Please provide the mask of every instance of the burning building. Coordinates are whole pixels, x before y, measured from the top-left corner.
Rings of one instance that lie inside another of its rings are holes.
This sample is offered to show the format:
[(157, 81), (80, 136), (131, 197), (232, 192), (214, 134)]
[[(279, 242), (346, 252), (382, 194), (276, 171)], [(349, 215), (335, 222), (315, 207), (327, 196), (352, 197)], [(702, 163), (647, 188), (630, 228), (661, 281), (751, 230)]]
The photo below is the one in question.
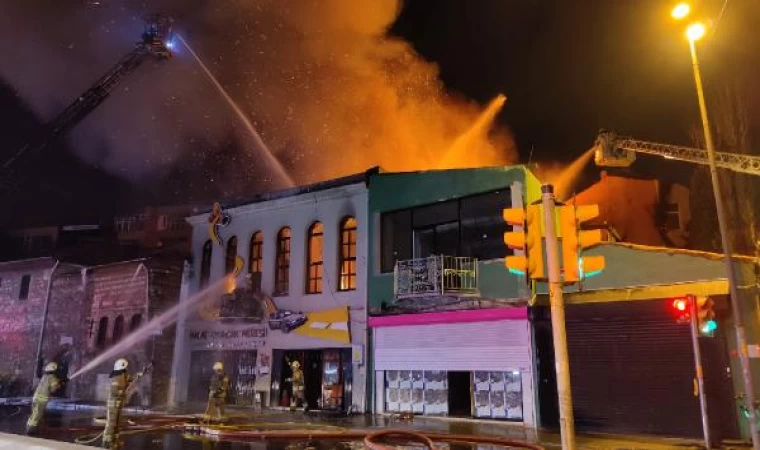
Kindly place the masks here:
[[(172, 376), (174, 385), (171, 398), (174, 403), (202, 402), (206, 400), (206, 388), (215, 361), (222, 361), (231, 380), (231, 402), (240, 405), (289, 406), (293, 397), (290, 363), (298, 361), (304, 373), (305, 401), (311, 409), (347, 411), (365, 409), (365, 378), (364, 351), (366, 328), (367, 184), (372, 171), (306, 186), (265, 194), (243, 201), (215, 206), (207, 212), (187, 218), (192, 227), (193, 266), (190, 278), (186, 278), (184, 302), (190, 302), (199, 295), (215, 296), (211, 302), (184, 313), (178, 324)], [(213, 290), (225, 277), (233, 282), (220, 293)]]

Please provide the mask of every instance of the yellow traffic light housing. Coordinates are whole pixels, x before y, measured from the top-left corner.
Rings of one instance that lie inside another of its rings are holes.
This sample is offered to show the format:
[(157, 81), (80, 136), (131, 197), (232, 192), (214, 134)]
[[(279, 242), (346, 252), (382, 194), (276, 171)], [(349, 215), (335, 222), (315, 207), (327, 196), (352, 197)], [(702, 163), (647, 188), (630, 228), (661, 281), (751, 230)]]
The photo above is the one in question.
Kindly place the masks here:
[(545, 271), (543, 257), (543, 248), (540, 217), (541, 213), (540, 205), (530, 205), (527, 209), (519, 208), (503, 209), (503, 217), (506, 223), (514, 227), (513, 231), (504, 233), (504, 242), (511, 249), (524, 252), (524, 255), (506, 256), (505, 263), (510, 273), (529, 276), (532, 280), (545, 278)]
[(581, 230), (580, 227), (583, 223), (599, 216), (599, 205), (567, 205), (559, 207), (559, 220), (562, 239), (562, 246), (564, 277), (564, 283), (574, 283), (586, 278), (599, 274), (605, 267), (605, 260), (603, 256), (581, 256), (584, 250), (597, 245), (603, 241), (604, 237), (601, 230)]

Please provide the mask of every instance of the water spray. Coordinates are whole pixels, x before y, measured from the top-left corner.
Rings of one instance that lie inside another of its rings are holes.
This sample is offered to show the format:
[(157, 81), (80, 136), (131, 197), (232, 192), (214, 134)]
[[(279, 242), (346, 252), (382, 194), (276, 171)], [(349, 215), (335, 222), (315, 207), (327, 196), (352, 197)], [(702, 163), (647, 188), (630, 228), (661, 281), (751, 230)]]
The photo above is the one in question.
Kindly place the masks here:
[(179, 34), (175, 34), (176, 38), (180, 41), (193, 57), (199, 65), (205, 74), (229, 105), (243, 124), (254, 140), (256, 145), (280, 178), (289, 188), (295, 186), (295, 182), (290, 176), (282, 164), (264, 142), (260, 135), (249, 119), (217, 79), (183, 37)]
[(503, 107), (507, 99), (505, 95), (499, 94), (493, 99), (482, 113), (478, 117), (472, 125), (454, 141), (452, 145), (446, 150), (439, 166), (439, 169), (451, 168), (453, 160), (461, 156), (467, 152), (470, 145), (474, 140), (487, 134), (497, 115)]
[(184, 301), (177, 304), (151, 320), (125, 337), (115, 345), (97, 356), (83, 367), (76, 371), (69, 379), (72, 380), (94, 369), (102, 363), (128, 352), (134, 346), (142, 342), (150, 336), (160, 332), (177, 321), (182, 310), (192, 311), (214, 300), (218, 300), (223, 292), (227, 281), (227, 277), (221, 279)]

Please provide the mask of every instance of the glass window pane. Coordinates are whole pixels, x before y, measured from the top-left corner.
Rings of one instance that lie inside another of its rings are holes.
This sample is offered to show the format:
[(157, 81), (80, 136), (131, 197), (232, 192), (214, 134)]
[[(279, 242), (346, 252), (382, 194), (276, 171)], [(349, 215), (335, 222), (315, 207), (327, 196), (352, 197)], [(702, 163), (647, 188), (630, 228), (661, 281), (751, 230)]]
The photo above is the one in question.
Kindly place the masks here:
[(511, 194), (509, 189), (496, 191), (461, 199), (461, 222), (462, 256), (471, 256), (483, 260), (501, 258), (512, 253), (503, 242), (503, 235), (510, 227), (503, 221), (502, 210), (511, 207)]

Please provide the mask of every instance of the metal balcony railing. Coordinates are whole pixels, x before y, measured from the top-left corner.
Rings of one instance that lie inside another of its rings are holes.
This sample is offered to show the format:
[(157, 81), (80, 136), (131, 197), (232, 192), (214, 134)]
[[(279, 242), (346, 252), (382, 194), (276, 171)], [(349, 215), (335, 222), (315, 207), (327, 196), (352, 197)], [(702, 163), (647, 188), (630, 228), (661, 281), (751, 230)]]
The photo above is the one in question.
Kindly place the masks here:
[(394, 291), (396, 299), (450, 295), (466, 296), (471, 295), (479, 295), (477, 265), (478, 259), (469, 257), (458, 257), (437, 255), (424, 258), (397, 261), (394, 271)]

